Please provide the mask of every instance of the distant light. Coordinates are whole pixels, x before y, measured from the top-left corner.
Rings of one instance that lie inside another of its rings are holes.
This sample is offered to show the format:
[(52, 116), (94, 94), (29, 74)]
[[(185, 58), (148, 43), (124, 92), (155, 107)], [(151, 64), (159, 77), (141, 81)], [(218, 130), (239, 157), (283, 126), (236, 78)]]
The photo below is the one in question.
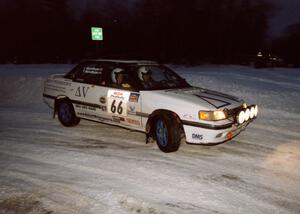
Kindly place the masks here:
[(91, 27), (91, 36), (92, 40), (97, 40), (95, 41), (99, 40), (97, 41), (101, 40), (99, 41), (103, 40), (103, 29), (98, 27)]
[(257, 57), (263, 57), (263, 56), (262, 52), (258, 52)]

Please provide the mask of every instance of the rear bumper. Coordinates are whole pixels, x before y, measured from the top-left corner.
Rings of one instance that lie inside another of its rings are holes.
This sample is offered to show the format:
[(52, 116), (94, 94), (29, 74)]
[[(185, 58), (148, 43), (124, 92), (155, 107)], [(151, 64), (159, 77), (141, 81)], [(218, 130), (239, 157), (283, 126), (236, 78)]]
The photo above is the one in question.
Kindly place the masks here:
[(212, 125), (207, 125), (207, 127), (203, 126), (203, 124), (199, 124), (197, 123), (193, 124), (187, 123), (183, 123), (183, 126), (186, 138), (186, 142), (189, 144), (211, 145), (213, 145), (223, 143), (234, 138), (248, 126), (252, 120), (250, 120), (240, 125), (230, 124), (214, 126)]

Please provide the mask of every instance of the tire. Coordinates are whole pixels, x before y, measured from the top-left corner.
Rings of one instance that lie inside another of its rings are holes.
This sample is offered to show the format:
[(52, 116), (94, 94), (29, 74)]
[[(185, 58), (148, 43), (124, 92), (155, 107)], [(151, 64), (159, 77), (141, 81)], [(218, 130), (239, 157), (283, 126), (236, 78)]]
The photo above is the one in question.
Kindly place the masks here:
[(77, 125), (80, 121), (81, 120), (77, 117), (76, 116), (73, 106), (68, 100), (64, 99), (64, 100), (59, 101), (57, 107), (57, 111), (59, 120), (63, 126), (69, 127)]
[(176, 118), (169, 113), (163, 113), (155, 119), (155, 123), (154, 130), (156, 142), (160, 150), (166, 153), (174, 152), (178, 150), (180, 145), (181, 138), (180, 125)]

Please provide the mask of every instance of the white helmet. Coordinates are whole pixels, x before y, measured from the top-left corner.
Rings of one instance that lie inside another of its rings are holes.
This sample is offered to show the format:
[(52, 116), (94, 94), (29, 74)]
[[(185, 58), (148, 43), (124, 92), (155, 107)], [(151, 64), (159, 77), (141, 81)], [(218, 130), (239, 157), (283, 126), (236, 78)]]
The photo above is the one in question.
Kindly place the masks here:
[(111, 78), (114, 83), (116, 83), (117, 82), (116, 77), (116, 75), (123, 72), (124, 70), (122, 68), (118, 68), (118, 67), (114, 69), (113, 70), (111, 73)]
[(151, 73), (150, 69), (145, 66), (141, 66), (138, 70), (138, 77), (141, 78), (139, 79), (143, 81), (143, 75), (147, 74), (151, 74)]

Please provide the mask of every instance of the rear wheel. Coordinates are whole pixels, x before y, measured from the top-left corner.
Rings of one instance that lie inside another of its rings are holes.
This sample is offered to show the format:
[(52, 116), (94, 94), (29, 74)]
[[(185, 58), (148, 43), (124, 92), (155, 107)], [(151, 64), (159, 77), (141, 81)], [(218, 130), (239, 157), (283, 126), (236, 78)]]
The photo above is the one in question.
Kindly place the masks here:
[(77, 117), (76, 116), (74, 109), (71, 103), (67, 100), (62, 100), (58, 102), (57, 108), (58, 116), (59, 120), (63, 125), (68, 127), (77, 125), (80, 121), (81, 120)]
[(169, 113), (164, 113), (162, 114), (156, 118), (155, 123), (155, 128), (154, 130), (157, 144), (161, 151), (168, 153), (169, 152), (173, 152), (177, 151), (180, 145), (181, 136), (180, 135), (180, 125), (175, 117)]

